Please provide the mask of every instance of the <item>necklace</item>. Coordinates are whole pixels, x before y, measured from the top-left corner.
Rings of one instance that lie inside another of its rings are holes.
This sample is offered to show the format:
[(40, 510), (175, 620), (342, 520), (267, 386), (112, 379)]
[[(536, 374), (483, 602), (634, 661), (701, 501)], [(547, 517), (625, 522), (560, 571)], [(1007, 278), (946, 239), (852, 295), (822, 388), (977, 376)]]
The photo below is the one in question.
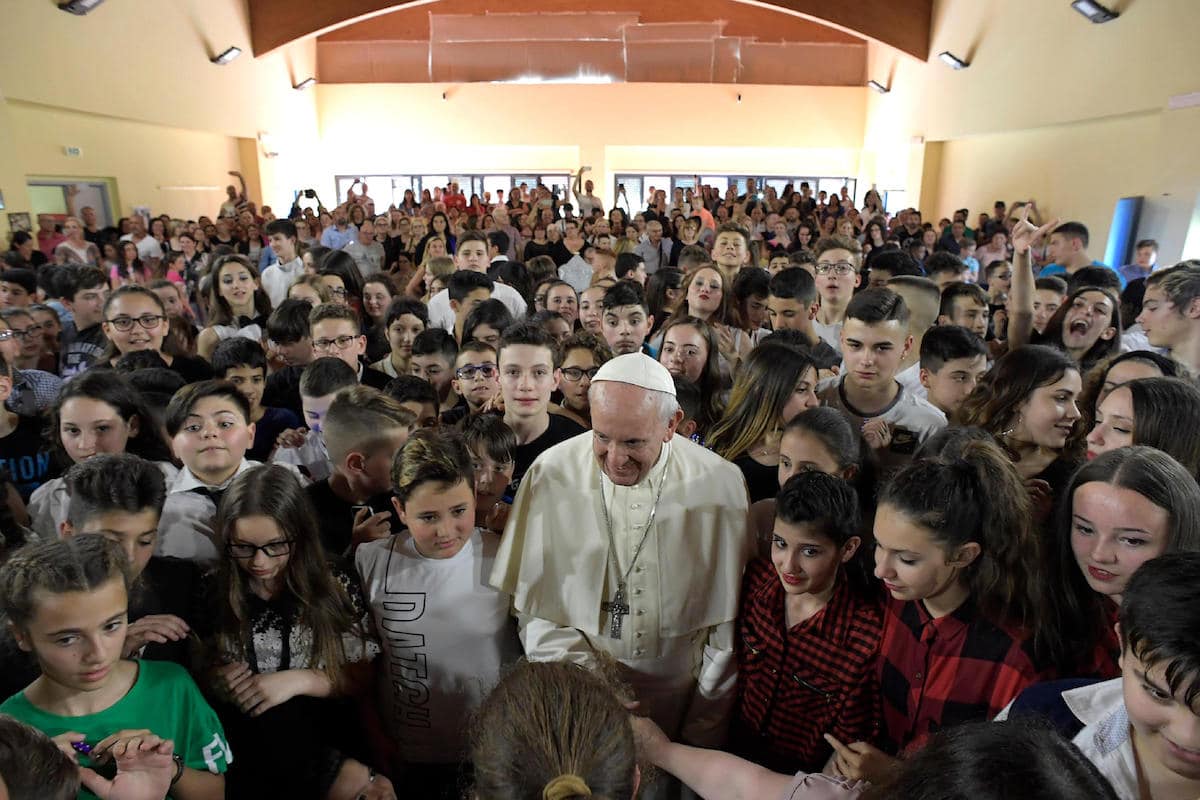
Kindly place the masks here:
[[(623, 575), (618, 572), (620, 568), (612, 528), (611, 520), (604, 496), (602, 483), (601, 499), (608, 540), (610, 558), (618, 571), (617, 589), (610, 602), (601, 604), (602, 612), (610, 615), (610, 638), (622, 639), (623, 617), (630, 613), (626, 593), (627, 581), (640, 555), (655, 521), (657, 509), (666, 481), (666, 469), (669, 465), (670, 450), (667, 455), (668, 462), (664, 466), (664, 472), (645, 528), (628, 566)], [(616, 500), (615, 483), (613, 499)]]

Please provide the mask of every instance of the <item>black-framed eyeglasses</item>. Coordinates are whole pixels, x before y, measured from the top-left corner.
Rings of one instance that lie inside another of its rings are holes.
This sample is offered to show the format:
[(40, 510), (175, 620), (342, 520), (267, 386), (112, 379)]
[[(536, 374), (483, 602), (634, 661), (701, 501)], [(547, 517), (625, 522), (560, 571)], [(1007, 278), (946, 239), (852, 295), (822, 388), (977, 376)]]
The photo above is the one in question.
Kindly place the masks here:
[(490, 363), (483, 363), (481, 364), (467, 364), (455, 370), (455, 376), (461, 380), (472, 380), (478, 375), (485, 379), (493, 378), (498, 372), (497, 365)]
[(348, 295), (348, 291), (344, 288), (338, 287), (333, 288), (327, 287), (328, 290), (331, 295), (337, 297), (344, 298)]
[(243, 543), (230, 543), (226, 545), (226, 551), (229, 556), (236, 559), (252, 559), (261, 550), (267, 557), (274, 558), (289, 554), (293, 539), (286, 539), (267, 543), (261, 546)]
[(571, 382), (578, 382), (586, 375), (589, 380), (594, 379), (599, 370), (599, 367), (594, 367), (587, 369), (576, 367), (566, 367), (561, 370), (564, 378)]
[(143, 328), (148, 330), (153, 329), (168, 317), (161, 315), (149, 314), (145, 314), (136, 318), (125, 316), (121, 316), (106, 321), (117, 330), (123, 332), (127, 332), (133, 329), (135, 322)]
[(858, 272), (856, 268), (851, 262), (835, 262), (833, 263), (818, 263), (814, 265), (814, 272), (819, 275), (825, 275), (832, 271), (835, 275), (844, 276)]
[(31, 336), (38, 336), (44, 328), (40, 325), (33, 325), (25, 329), (11, 329), (11, 335), (22, 341), (26, 340)]
[(339, 351), (344, 350), (360, 337), (349, 335), (342, 335), (334, 338), (313, 340), (312, 344), (315, 352), (327, 352), (332, 349)]

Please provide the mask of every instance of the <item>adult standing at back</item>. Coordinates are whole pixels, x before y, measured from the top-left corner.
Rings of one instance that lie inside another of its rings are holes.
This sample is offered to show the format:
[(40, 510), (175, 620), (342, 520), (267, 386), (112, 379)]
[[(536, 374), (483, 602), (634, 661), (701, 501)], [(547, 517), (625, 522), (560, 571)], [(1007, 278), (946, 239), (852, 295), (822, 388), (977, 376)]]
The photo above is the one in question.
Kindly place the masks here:
[(600, 651), (618, 660), (643, 712), (693, 745), (716, 746), (722, 741), (736, 677), (733, 653), (733, 625), (741, 576), (750, 548), (746, 486), (735, 466), (675, 433), (682, 416), (675, 398), (674, 382), (666, 368), (639, 352), (611, 359), (596, 373), (589, 393), (593, 430), (546, 450), (527, 472), (513, 506), (491, 578), (492, 586), (513, 596), (525, 651), (530, 660), (590, 663)]

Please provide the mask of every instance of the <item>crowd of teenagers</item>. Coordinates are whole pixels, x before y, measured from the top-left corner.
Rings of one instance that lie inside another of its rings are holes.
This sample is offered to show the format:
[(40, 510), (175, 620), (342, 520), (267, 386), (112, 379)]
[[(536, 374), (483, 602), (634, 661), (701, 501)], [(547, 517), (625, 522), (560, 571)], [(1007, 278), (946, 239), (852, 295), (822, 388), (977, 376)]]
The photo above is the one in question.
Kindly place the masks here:
[(914, 208), (888, 215), (874, 189), (861, 199), (798, 188), (650, 190), (645, 208), (607, 208), (581, 170), (565, 198), (540, 185), (469, 199), (453, 184), (380, 210), (359, 181), (335, 209), (294, 207), (281, 219), (232, 186), (215, 219), (128, 218), (102, 230), (92, 208), (13, 236), (0, 279), (0, 798), (475, 798), (479, 800), (702, 798), (1195, 800), (1200, 783), (1200, 261), (1159, 267), (1155, 242), (1139, 241), (1132, 265), (1094, 262), (1084, 223), (1041, 220), (1033, 200), (927, 223)]

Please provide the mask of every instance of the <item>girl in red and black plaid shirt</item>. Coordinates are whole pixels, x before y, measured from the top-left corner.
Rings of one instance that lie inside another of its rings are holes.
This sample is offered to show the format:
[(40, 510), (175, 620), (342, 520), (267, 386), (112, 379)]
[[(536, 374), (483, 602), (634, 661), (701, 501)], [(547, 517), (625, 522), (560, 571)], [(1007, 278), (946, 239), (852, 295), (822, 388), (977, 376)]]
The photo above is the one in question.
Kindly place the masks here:
[(939, 456), (921, 459), (902, 469), (881, 492), (874, 528), (876, 574), (892, 597), (886, 606), (878, 674), (881, 689), (883, 724), (880, 750), (865, 742), (848, 744), (831, 739), (836, 751), (835, 766), (843, 775), (877, 781), (891, 766), (890, 754), (918, 747), (936, 731), (968, 721), (991, 719), (1024, 688), (1044, 676), (1034, 649), (1058, 638), (1052, 615), (1045, 610), (1045, 586), (1031, 520), (1029, 493), (1011, 463), (993, 442), (967, 434), (954, 439)]
[(819, 772), (833, 751), (822, 736), (829, 732), (846, 741), (875, 740), (878, 729), (879, 709), (874, 675), (883, 623), (881, 599), (869, 584), (865, 571), (854, 561), (862, 541), (856, 492), (843, 480), (821, 472), (807, 471), (789, 478), (777, 498), (769, 558), (758, 558), (747, 567), (742, 589), (737, 642), (739, 692), (731, 739), (736, 753), (779, 773)]

